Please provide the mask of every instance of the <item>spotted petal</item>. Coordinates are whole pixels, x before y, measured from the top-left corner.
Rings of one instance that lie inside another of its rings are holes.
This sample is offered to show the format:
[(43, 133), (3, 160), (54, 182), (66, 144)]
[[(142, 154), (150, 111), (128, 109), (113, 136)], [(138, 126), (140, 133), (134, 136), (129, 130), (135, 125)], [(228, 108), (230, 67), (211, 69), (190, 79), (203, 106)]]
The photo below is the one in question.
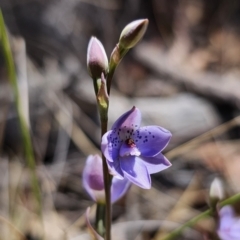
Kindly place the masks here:
[(112, 130), (117, 133), (121, 140), (125, 140), (130, 137), (134, 130), (139, 128), (141, 123), (141, 113), (139, 109), (135, 107), (133, 107), (133, 108), (118, 118), (112, 127)]
[(133, 139), (142, 156), (151, 157), (156, 155), (162, 151), (167, 145), (169, 142), (172, 135), (169, 131), (165, 129), (158, 126), (148, 126), (146, 127), (142, 127), (138, 130), (135, 131), (135, 136), (134, 134)]
[(140, 187), (147, 189), (150, 189), (151, 185), (151, 179), (146, 166), (144, 164), (142, 160), (137, 157), (131, 156), (126, 157), (122, 158), (120, 163), (124, 174), (124, 177), (128, 178), (129, 180)]
[(103, 135), (101, 145), (101, 149), (104, 155), (108, 161), (112, 162), (118, 159), (119, 151), (120, 147), (122, 143), (118, 137), (118, 135), (113, 131), (111, 130), (109, 131)]

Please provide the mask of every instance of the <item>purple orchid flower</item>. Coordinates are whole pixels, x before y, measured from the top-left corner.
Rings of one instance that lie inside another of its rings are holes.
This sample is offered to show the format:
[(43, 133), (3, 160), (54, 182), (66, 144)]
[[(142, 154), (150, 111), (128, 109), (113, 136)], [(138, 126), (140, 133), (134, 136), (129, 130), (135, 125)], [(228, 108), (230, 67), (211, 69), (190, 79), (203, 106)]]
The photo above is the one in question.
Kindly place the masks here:
[[(97, 155), (91, 155), (87, 158), (85, 166), (83, 170), (83, 185), (85, 189), (92, 199), (98, 203), (105, 202), (104, 182), (103, 175), (102, 159)], [(119, 199), (126, 193), (129, 188), (131, 184), (127, 179), (119, 179), (115, 177), (114, 176), (112, 180), (111, 191), (111, 202), (113, 203), (117, 201)]]
[(152, 126), (140, 127), (141, 119), (141, 113), (139, 109), (134, 106), (132, 109), (124, 114), (113, 124), (112, 129), (105, 134), (102, 138), (101, 148), (103, 153), (106, 158), (110, 173), (121, 179), (127, 178), (128, 179), (135, 184), (143, 188), (148, 189), (151, 187), (151, 181), (150, 174), (156, 173), (165, 169), (171, 166), (171, 164), (161, 152), (167, 145), (171, 137), (171, 133), (167, 130), (158, 126)]
[(239, 240), (240, 238), (240, 217), (236, 217), (233, 209), (232, 206), (228, 205), (223, 207), (222, 207), (219, 212), (219, 216), (220, 218), (218, 230), (217, 232), (221, 240)]

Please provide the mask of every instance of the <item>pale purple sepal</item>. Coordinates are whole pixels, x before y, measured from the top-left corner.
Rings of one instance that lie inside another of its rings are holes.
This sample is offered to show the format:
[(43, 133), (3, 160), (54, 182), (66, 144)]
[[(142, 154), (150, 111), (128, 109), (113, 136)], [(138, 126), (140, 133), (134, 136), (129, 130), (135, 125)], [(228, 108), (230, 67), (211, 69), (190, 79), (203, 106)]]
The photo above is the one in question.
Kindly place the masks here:
[(130, 187), (131, 186), (131, 182), (127, 179), (126, 178), (122, 180), (115, 177), (114, 176), (112, 180), (111, 193), (111, 202), (114, 203), (120, 199), (122, 197), (123, 197)]
[[(135, 107), (132, 108), (132, 109), (128, 111), (118, 118), (114, 124), (113, 125), (111, 129), (113, 130), (122, 130), (135, 129), (140, 127), (141, 121), (141, 113), (139, 109)], [(115, 131), (117, 132), (119, 131)]]
[(122, 158), (121, 162), (120, 162), (122, 170), (123, 170), (124, 174), (124, 176), (130, 180), (132, 182), (140, 187), (141, 187), (145, 189), (150, 189), (151, 185), (151, 179), (146, 166), (138, 157), (128, 156), (130, 157), (126, 157)]
[(236, 216), (232, 207), (233, 206), (228, 205), (223, 207), (222, 207), (219, 212), (219, 216), (220, 218), (218, 230), (217, 232), (221, 240), (239, 240), (240, 238), (240, 217), (236, 217)]
[(104, 184), (102, 166), (102, 159), (97, 155), (91, 155), (87, 158), (85, 166), (83, 170), (82, 179), (84, 188), (93, 200), (98, 202), (99, 201), (105, 201), (104, 188)]
[(142, 127), (138, 130), (137, 130), (135, 136), (134, 134), (133, 139), (142, 155), (147, 157), (150, 156), (155, 156), (165, 148), (169, 142), (171, 138), (172, 134), (167, 130), (158, 126), (148, 126), (146, 127)]
[(159, 154), (153, 157), (143, 157), (141, 158), (146, 166), (148, 170), (149, 174), (153, 174), (161, 171), (166, 169), (172, 165), (166, 157), (161, 153), (159, 153)]

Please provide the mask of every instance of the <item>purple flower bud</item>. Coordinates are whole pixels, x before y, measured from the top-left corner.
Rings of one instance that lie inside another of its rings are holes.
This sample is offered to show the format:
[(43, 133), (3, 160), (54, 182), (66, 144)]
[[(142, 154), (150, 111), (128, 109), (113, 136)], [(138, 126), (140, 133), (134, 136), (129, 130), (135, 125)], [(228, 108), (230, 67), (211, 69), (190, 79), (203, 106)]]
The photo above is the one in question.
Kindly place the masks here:
[(143, 19), (139, 20), (136, 20), (128, 24), (123, 30), (120, 36), (119, 42), (120, 48), (127, 49), (129, 49), (135, 46), (142, 38), (146, 31), (148, 24), (148, 19)]
[(102, 160), (98, 155), (92, 156), (94, 155), (91, 155), (87, 158), (86, 163), (83, 172), (83, 185), (85, 189), (93, 200), (97, 202), (104, 202), (105, 200), (104, 188), (104, 184), (102, 166)]
[[(104, 183), (103, 174), (102, 159), (97, 155), (91, 155), (87, 158), (85, 166), (83, 170), (83, 185), (85, 189), (90, 196), (93, 200), (99, 203), (104, 203), (105, 201)], [(111, 202), (113, 203), (117, 201), (119, 199), (126, 193), (129, 188), (131, 184), (127, 179), (119, 179), (115, 176), (112, 180), (111, 193)]]
[(90, 76), (94, 79), (98, 79), (101, 78), (101, 74), (103, 73), (106, 74), (108, 70), (108, 59), (104, 48), (101, 42), (95, 37), (91, 37), (91, 38), (88, 45), (87, 56), (87, 65)]
[(171, 166), (171, 164), (161, 152), (167, 145), (172, 135), (168, 130), (158, 126), (154, 126), (140, 127), (141, 119), (141, 113), (139, 109), (134, 106), (132, 109), (124, 114), (113, 124), (112, 129), (105, 134), (102, 138), (101, 148), (103, 153), (106, 158), (110, 173), (121, 178), (125, 178), (137, 185), (148, 190), (151, 186), (151, 181), (150, 174), (159, 172)]
[(240, 217), (238, 217), (236, 216), (232, 207), (233, 206), (228, 205), (223, 207), (222, 207), (219, 212), (219, 218), (220, 216), (219, 222), (219, 226), (217, 232), (221, 240), (239, 240), (240, 238)]

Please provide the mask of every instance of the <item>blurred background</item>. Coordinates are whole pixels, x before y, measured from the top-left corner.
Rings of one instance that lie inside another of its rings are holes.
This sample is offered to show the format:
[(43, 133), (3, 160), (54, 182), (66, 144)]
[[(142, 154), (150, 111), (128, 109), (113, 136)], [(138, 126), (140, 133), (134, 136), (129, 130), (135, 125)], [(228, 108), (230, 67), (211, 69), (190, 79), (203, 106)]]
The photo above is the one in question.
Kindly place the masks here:
[[(96, 36), (103, 44), (109, 57), (118, 40), (122, 29), (131, 21), (143, 18), (149, 18), (149, 26), (143, 40), (125, 56), (115, 73), (110, 100), (109, 127), (123, 113), (135, 105), (142, 111), (143, 125), (160, 125), (170, 130), (173, 136), (169, 146), (164, 152), (173, 165), (168, 170), (152, 175), (153, 188), (145, 190), (132, 186), (128, 195), (113, 206), (114, 232), (113, 239), (159, 240), (166, 234), (202, 211), (208, 208), (208, 189), (214, 177), (219, 176), (224, 183), (226, 197), (240, 191), (239, 111), (240, 107), (240, 2), (236, 0), (153, 0), (149, 1), (139, 0), (0, 0), (0, 5), (8, 31), (16, 68), (17, 76), (24, 113), (30, 124), (38, 177), (40, 182), (43, 208), (41, 220), (36, 213), (30, 182), (30, 175), (23, 152), (23, 146), (13, 94), (9, 82), (2, 52), (0, 53), (0, 219), (1, 239), (56, 239), (89, 239), (85, 225), (84, 212), (88, 206), (92, 206), (94, 217), (94, 204), (83, 189), (81, 182), (81, 176), (87, 155), (99, 152), (100, 133), (99, 122), (92, 81), (87, 72), (86, 61), (87, 44), (91, 36)], [(216, 239), (214, 231), (216, 225), (212, 218), (200, 222), (193, 228), (186, 231), (179, 239)]]

